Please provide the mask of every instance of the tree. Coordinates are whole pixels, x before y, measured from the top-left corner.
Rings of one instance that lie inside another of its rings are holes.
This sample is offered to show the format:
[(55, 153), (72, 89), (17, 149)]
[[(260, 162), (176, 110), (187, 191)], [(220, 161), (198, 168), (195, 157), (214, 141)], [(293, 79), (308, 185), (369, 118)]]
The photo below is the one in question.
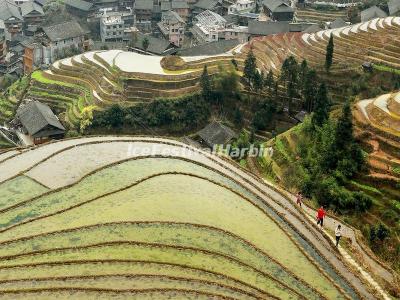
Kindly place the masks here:
[(333, 40), (333, 36), (331, 33), (330, 37), (326, 50), (326, 56), (325, 67), (327, 71), (328, 73), (331, 67), (333, 62), (334, 44)]
[(261, 73), (257, 71), (256, 71), (254, 75), (254, 79), (253, 82), (254, 88), (256, 91), (260, 91), (262, 89), (263, 83), (263, 73)]
[(234, 113), (234, 120), (237, 127), (240, 127), (242, 125), (243, 121), (243, 115), (241, 111), (237, 106)]
[(347, 101), (343, 107), (341, 116), (340, 116), (336, 125), (335, 136), (335, 142), (334, 147), (332, 153), (336, 156), (337, 166), (338, 171), (344, 176), (348, 178), (352, 176), (358, 171), (360, 171), (364, 163), (364, 157), (361, 148), (354, 138), (353, 133), (353, 126), (351, 108), (349, 101)]
[(337, 148), (341, 149), (345, 148), (349, 144), (353, 143), (354, 139), (353, 134), (353, 129), (352, 116), (351, 109), (349, 101), (348, 102), (347, 100), (342, 109), (342, 113), (338, 120), (336, 128), (336, 144)]
[(274, 86), (274, 79), (272, 70), (270, 70), (267, 75), (264, 81), (264, 85), (267, 90), (268, 93), (272, 93)]
[(247, 83), (250, 88), (252, 87), (256, 72), (257, 72), (256, 59), (254, 55), (252, 50), (250, 50), (245, 61), (244, 71), (243, 72), (243, 76)]
[(93, 110), (97, 107), (93, 105), (92, 106), (88, 106), (83, 109), (81, 114), (80, 127), (80, 132), (83, 133), (87, 127), (91, 126), (93, 121)]
[(312, 124), (315, 128), (316, 126), (321, 127), (329, 118), (330, 101), (329, 101), (327, 93), (327, 89), (325, 83), (323, 83), (319, 86), (315, 101), (315, 108), (314, 112), (312, 116)]
[(300, 67), (299, 78), (299, 82), (304, 82), (307, 74), (309, 71), (308, 64), (306, 60), (304, 59), (301, 64)]
[(298, 93), (299, 73), (299, 69), (298, 64), (296, 60), (293, 56), (291, 56), (286, 59), (282, 65), (281, 72), (281, 81), (283, 81), (285, 87), (288, 100), (288, 106), (289, 112), (291, 112), (292, 100), (296, 97)]
[[(229, 100), (236, 99), (239, 92), (239, 78), (237, 72), (233, 66), (223, 68), (220, 64), (218, 73), (215, 77), (213, 87), (215, 91), (222, 96), (222, 100)], [(228, 102), (224, 104), (229, 104)]]
[(208, 72), (206, 64), (203, 69), (203, 72), (200, 79), (200, 84), (202, 91), (203, 98), (206, 100), (210, 100), (212, 89), (211, 80)]
[(318, 87), (316, 83), (317, 81), (317, 75), (315, 71), (316, 70), (311, 70), (306, 73), (304, 80), (303, 87), (303, 99), (305, 102), (306, 110), (309, 112), (313, 111), (316, 99), (316, 98)]
[(148, 38), (146, 37), (145, 37), (142, 42), (142, 46), (145, 52), (146, 51), (147, 51), (148, 48), (150, 43)]

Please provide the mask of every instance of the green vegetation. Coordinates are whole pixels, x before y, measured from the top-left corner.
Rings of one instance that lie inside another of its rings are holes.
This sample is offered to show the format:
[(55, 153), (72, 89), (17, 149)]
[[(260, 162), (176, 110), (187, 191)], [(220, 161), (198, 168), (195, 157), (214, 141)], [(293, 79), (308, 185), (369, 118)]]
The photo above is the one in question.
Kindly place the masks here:
[(161, 99), (148, 103), (139, 104), (127, 107), (122, 107), (116, 104), (109, 107), (101, 111), (94, 112), (92, 124), (87, 129), (89, 132), (98, 128), (102, 128), (107, 130), (114, 131), (128, 126), (133, 130), (138, 129), (143, 130), (150, 130), (150, 128), (169, 126), (169, 132), (177, 132), (193, 128), (197, 128), (202, 125), (209, 119), (210, 111), (206, 101), (198, 94), (189, 95), (174, 99)]
[(327, 45), (326, 51), (325, 68), (329, 73), (329, 71), (332, 65), (333, 61), (334, 47), (333, 34), (331, 34)]
[(6, 182), (1, 185), (1, 192), (2, 196), (0, 199), (0, 209), (5, 209), (3, 208), (9, 207), (24, 201), (36, 196), (40, 195), (46, 192), (48, 189), (41, 185), (37, 183), (28, 177), (23, 176), (19, 176), (15, 178)]

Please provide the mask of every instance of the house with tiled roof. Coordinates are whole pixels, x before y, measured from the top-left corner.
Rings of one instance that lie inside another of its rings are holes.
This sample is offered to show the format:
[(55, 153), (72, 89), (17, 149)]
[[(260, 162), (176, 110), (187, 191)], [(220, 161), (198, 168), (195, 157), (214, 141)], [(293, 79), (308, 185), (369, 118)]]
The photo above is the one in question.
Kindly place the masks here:
[(71, 14), (82, 17), (87, 16), (93, 9), (93, 3), (81, 0), (64, 0), (64, 3), (67, 9)]
[[(138, 53), (150, 55), (157, 55), (164, 56), (175, 53), (177, 48), (167, 40), (163, 38), (157, 38), (153, 36), (149, 35), (145, 35), (139, 32), (136, 32), (135, 36), (130, 42), (129, 46), (130, 50)], [(146, 49), (143, 47), (144, 43), (143, 42), (146, 38), (148, 42), (148, 45)]]
[(21, 12), (24, 22), (24, 26), (33, 25), (38, 25), (43, 21), (44, 17), (44, 12), (42, 6), (32, 0), (24, 2), (20, 7)]
[(153, 11), (153, 1), (151, 0), (136, 0), (135, 2), (134, 9), (136, 16), (136, 20), (138, 24), (142, 23), (146, 24), (151, 23)]
[(388, 3), (388, 8), (389, 14), (393, 16), (396, 15), (400, 15), (400, 0), (390, 0)]
[(262, 3), (264, 12), (271, 20), (278, 21), (289, 21), (293, 20), (294, 13), (294, 9), (291, 7), (289, 3), (282, 0), (264, 0)]
[(194, 4), (193, 7), (193, 15), (196, 15), (208, 10), (219, 14), (223, 14), (224, 8), (222, 4), (222, 0), (200, 0)]
[(23, 18), (20, 12), (19, 8), (15, 3), (14, 1), (10, 0), (0, 0), (0, 20), (2, 20), (3, 21), (8, 34), (12, 36), (22, 31)]
[(25, 104), (19, 107), (16, 113), (16, 117), (14, 121), (18, 126), (21, 133), (29, 137), (33, 142), (33, 144), (39, 144), (47, 141), (53, 139), (58, 139), (64, 137), (65, 129), (57, 117), (50, 108), (49, 106), (38, 101), (30, 101)]
[(377, 6), (373, 6), (361, 11), (361, 22), (366, 22), (375, 18), (382, 18), (387, 17), (387, 13), (378, 7)]
[(186, 22), (183, 20), (177, 12), (171, 10), (163, 13), (161, 22), (157, 24), (160, 30), (166, 39), (171, 43), (178, 47), (182, 46), (184, 39)]

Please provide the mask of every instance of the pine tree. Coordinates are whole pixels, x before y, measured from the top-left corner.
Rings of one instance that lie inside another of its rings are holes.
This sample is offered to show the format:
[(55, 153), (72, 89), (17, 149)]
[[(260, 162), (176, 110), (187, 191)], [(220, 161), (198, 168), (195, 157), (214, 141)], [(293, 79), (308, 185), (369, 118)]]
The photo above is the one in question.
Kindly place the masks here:
[(202, 94), (204, 99), (206, 100), (210, 100), (212, 89), (210, 77), (208, 73), (207, 66), (205, 65), (203, 69), (203, 72), (200, 79), (200, 85), (202, 89)]
[(299, 78), (299, 82), (304, 82), (306, 76), (309, 71), (308, 64), (306, 60), (304, 59), (301, 64), (300, 67)]
[(315, 109), (312, 118), (312, 123), (314, 127), (319, 126), (317, 127), (321, 127), (329, 118), (330, 101), (329, 101), (327, 93), (327, 89), (325, 83), (323, 83), (319, 86), (318, 91), (316, 97), (315, 105)]
[(318, 89), (318, 87), (316, 84), (317, 80), (317, 76), (315, 70), (311, 70), (306, 73), (304, 81), (303, 90), (303, 99), (305, 102), (306, 109), (308, 112), (312, 112), (314, 108), (315, 103)]
[(272, 92), (274, 85), (274, 79), (272, 70), (270, 70), (267, 75), (264, 81), (264, 85), (267, 90), (267, 92), (272, 93)]
[(257, 70), (254, 75), (253, 84), (254, 90), (256, 91), (260, 91), (262, 89), (263, 83), (263, 73), (260, 74)]
[(328, 73), (331, 67), (333, 62), (334, 44), (333, 40), (333, 36), (331, 33), (330, 37), (326, 50), (326, 56), (325, 67), (327, 71)]
[(250, 50), (245, 61), (244, 71), (243, 72), (243, 76), (250, 88), (251, 87), (252, 87), (256, 72), (257, 72), (256, 59), (254, 55), (252, 50)]
[(239, 127), (242, 125), (243, 121), (243, 115), (239, 108), (237, 106), (234, 113), (234, 118), (235, 124), (238, 128)]
[(347, 101), (344, 105), (342, 111), (342, 113), (338, 120), (336, 128), (336, 144), (338, 148), (345, 148), (347, 144), (348, 145), (352, 143), (353, 143), (354, 139), (353, 134), (353, 126), (351, 109), (349, 101)]

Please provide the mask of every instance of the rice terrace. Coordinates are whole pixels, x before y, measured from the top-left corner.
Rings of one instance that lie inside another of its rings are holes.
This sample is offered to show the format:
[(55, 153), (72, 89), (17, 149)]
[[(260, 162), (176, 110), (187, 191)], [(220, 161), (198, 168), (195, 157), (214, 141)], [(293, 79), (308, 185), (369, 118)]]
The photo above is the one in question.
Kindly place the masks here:
[(229, 299), (238, 300), (261, 299), (368, 299), (400, 299), (400, 0), (347, 2), (343, 1), (228, 0), (187, 0), (27, 1), (0, 0), (0, 299)]
[[(249, 174), (216, 157), (172, 140), (152, 138), (93, 137), (56, 142), (18, 153), (12, 150), (1, 155), (1, 191), (0, 292), (3, 299), (27, 298), (54, 298), (69, 299), (73, 297), (158, 299), (162, 298), (187, 299), (229, 298), (238, 299), (321, 299), (345, 299), (374, 298), (373, 292), (332, 250), (329, 242), (283, 195), (266, 186)], [(125, 157), (128, 146), (137, 148), (156, 147), (151, 156)], [(186, 156), (165, 156), (166, 149), (186, 148)]]

